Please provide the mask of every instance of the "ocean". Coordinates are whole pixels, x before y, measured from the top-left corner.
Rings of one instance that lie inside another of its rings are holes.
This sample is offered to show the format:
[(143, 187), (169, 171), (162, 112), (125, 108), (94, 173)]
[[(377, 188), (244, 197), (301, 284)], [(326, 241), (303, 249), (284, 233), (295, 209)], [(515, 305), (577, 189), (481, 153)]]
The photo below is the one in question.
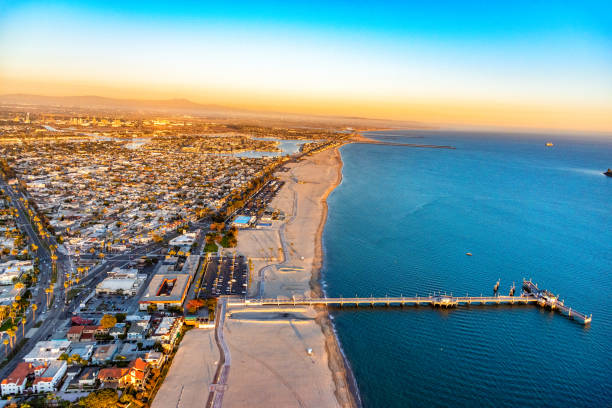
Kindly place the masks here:
[[(323, 235), (324, 254), (322, 277), (327, 296), (415, 296), (441, 291), (461, 295), (492, 295), (495, 282), (501, 279), (500, 294), (506, 295), (514, 281), (520, 294), (522, 277), (528, 278), (558, 295), (572, 308), (594, 316), (591, 325), (586, 327), (554, 312), (533, 306), (475, 306), (438, 311), (429, 307), (336, 309), (331, 313), (339, 340), (353, 371), (365, 407), (498, 406), (612, 407), (612, 179), (601, 174), (612, 165), (612, 139), (598, 140), (584, 137), (428, 131), (371, 132), (367, 136), (384, 141), (455, 146), (456, 150), (416, 148), (353, 143), (340, 148), (344, 163), (342, 184), (328, 197), (328, 216)], [(555, 147), (544, 146), (550, 140)]]

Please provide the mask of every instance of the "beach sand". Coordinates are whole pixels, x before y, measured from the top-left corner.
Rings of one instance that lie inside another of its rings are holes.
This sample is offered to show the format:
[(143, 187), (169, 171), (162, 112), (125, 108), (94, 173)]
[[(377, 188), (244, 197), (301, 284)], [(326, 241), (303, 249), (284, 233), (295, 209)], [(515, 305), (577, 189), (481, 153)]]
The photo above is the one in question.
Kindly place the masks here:
[[(347, 379), (348, 373), (327, 313), (324, 309), (306, 308), (286, 308), (282, 314), (263, 308), (249, 307), (242, 315), (240, 310), (229, 309), (231, 316), (226, 321), (224, 333), (232, 358), (232, 367), (223, 403), (227, 407), (352, 407), (358, 404)], [(251, 259), (254, 264), (251, 295), (260, 294), (265, 298), (316, 296), (322, 294), (318, 279), (322, 256), (321, 237), (327, 213), (326, 197), (341, 181), (342, 160), (336, 147), (307, 157), (298, 162), (286, 165), (289, 170), (276, 175), (286, 183), (270, 205), (286, 213), (285, 223), (279, 223), (268, 230), (240, 231), (237, 250)], [(307, 349), (312, 349), (312, 355), (307, 354)]]
[[(275, 307), (229, 306), (222, 331), (231, 356), (229, 377), (223, 395), (223, 407), (310, 407), (314, 408), (335, 407), (349, 408), (357, 406), (356, 390), (349, 386), (349, 376), (326, 310), (312, 307)], [(270, 205), (285, 212), (285, 221), (275, 221), (269, 229), (252, 229), (239, 231), (236, 251), (250, 258), (253, 265), (250, 279), (249, 296), (275, 298), (280, 296), (289, 297), (320, 296), (321, 292), (318, 278), (322, 255), (321, 238), (327, 212), (326, 197), (341, 181), (342, 160), (336, 147), (317, 153), (285, 166), (288, 170), (276, 174), (285, 184)], [(153, 403), (153, 408), (205, 406), (210, 385), (213, 381), (219, 358), (213, 330), (191, 329), (184, 338), (167, 377)]]
[(175, 356), (169, 371), (151, 406), (153, 408), (159, 408), (174, 407), (179, 408), (204, 407), (208, 396), (208, 389), (213, 380), (219, 358), (219, 354), (214, 337), (214, 330), (191, 329), (187, 332), (182, 340), (178, 351)]

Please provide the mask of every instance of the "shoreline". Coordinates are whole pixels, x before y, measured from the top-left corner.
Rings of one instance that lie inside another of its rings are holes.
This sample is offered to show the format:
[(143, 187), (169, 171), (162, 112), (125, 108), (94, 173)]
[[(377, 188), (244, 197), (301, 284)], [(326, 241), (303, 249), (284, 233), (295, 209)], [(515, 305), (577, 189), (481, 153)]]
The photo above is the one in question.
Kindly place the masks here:
[[(330, 314), (325, 307), (293, 307), (291, 316), (274, 314), (269, 309), (245, 306), (229, 307), (230, 316), (225, 322), (225, 338), (232, 356), (232, 371), (223, 403), (229, 408), (249, 405), (254, 407), (283, 406), (322, 407), (361, 408), (361, 399), (351, 367), (343, 352)], [(248, 291), (251, 298), (265, 297), (272, 298), (310, 297), (324, 294), (321, 272), (323, 261), (323, 233), (328, 217), (328, 196), (341, 184), (343, 163), (339, 148), (352, 141), (347, 141), (307, 155), (274, 173), (284, 184), (270, 205), (285, 214), (285, 220), (273, 222), (270, 228), (244, 230), (239, 233), (236, 251), (252, 261)]]
[[(355, 378), (349, 363), (343, 351), (337, 334), (328, 310), (324, 308), (317, 308), (320, 313), (315, 322), (320, 326), (325, 338), (325, 348), (328, 355), (328, 365), (333, 375), (336, 397), (339, 403), (344, 406), (343, 402), (352, 407), (362, 407), (361, 399)], [(329, 207), (326, 199), (342, 182), (343, 159), (339, 150), (342, 145), (334, 148), (334, 154), (336, 159), (337, 175), (335, 182), (329, 186), (321, 198), (322, 207), (323, 209), (320, 221), (315, 237), (315, 255), (313, 261), (310, 285), (315, 296), (325, 296), (321, 281), (321, 271), (323, 264), (323, 234), (327, 220)]]

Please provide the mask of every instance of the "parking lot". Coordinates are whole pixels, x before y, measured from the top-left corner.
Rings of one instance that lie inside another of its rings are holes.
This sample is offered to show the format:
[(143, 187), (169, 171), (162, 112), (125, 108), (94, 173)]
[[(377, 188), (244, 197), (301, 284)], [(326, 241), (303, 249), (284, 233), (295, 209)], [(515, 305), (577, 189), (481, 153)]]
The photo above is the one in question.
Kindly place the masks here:
[(266, 208), (269, 206), (276, 194), (284, 184), (285, 181), (273, 180), (269, 182), (250, 198), (243, 208), (239, 213), (249, 216), (261, 216)]
[(207, 263), (199, 297), (204, 299), (217, 297), (221, 295), (233, 295), (246, 296), (247, 284), (247, 267), (244, 256), (227, 256), (223, 257), (210, 257)]

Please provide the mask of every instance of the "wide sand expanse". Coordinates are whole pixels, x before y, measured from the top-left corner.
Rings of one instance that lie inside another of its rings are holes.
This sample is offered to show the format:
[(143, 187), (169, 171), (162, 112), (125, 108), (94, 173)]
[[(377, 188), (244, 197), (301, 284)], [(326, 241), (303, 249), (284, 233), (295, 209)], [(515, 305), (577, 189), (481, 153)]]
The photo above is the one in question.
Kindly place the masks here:
[[(326, 312), (307, 307), (275, 308), (234, 306), (230, 307), (222, 330), (231, 358), (229, 375), (223, 396), (223, 407), (314, 407), (352, 407), (357, 404), (349, 389), (345, 367)], [(326, 214), (326, 197), (340, 181), (341, 158), (337, 149), (329, 149), (285, 166), (289, 169), (276, 175), (286, 183), (270, 205), (285, 212), (285, 222), (275, 221), (269, 229), (239, 231), (237, 252), (246, 256), (254, 263), (248, 295), (258, 297), (299, 297), (315, 295), (319, 292), (318, 275), (321, 262), (321, 234)], [(183, 340), (169, 374), (154, 402), (153, 407), (196, 407), (205, 404), (219, 357), (213, 331), (191, 330)]]
[[(224, 329), (226, 339), (232, 358), (231, 374), (223, 402), (223, 407), (334, 407), (339, 406), (334, 395), (334, 383), (328, 364), (324, 338), (320, 326), (314, 321), (315, 313), (311, 308), (285, 309), (290, 318), (282, 317), (283, 313), (262, 308), (261, 312), (250, 310), (242, 316), (238, 313), (227, 319)], [(313, 349), (309, 356), (308, 349)]]
[(219, 357), (219, 353), (214, 338), (214, 331), (209, 329), (192, 329), (186, 333), (176, 354), (169, 372), (153, 402), (152, 408), (161, 408), (174, 407), (178, 408), (205, 407), (209, 392), (209, 386), (212, 382)]
[[(232, 368), (223, 402), (226, 407), (348, 407), (356, 405), (347, 383), (343, 362), (325, 312), (318, 312), (313, 308), (291, 308), (284, 310), (289, 316), (249, 308), (246, 314), (231, 310), (232, 316), (225, 321), (225, 336), (232, 358)], [(237, 251), (252, 259), (254, 266), (251, 295), (258, 294), (266, 298), (311, 296), (316, 285), (321, 259), (320, 237), (326, 214), (326, 197), (340, 181), (341, 160), (337, 149), (329, 149), (287, 166), (289, 170), (276, 175), (286, 183), (271, 204), (273, 208), (282, 210), (286, 216), (285, 221), (267, 230), (240, 231)], [(296, 311), (309, 319), (298, 318), (290, 311)], [(312, 355), (307, 354), (307, 349), (312, 349)]]

